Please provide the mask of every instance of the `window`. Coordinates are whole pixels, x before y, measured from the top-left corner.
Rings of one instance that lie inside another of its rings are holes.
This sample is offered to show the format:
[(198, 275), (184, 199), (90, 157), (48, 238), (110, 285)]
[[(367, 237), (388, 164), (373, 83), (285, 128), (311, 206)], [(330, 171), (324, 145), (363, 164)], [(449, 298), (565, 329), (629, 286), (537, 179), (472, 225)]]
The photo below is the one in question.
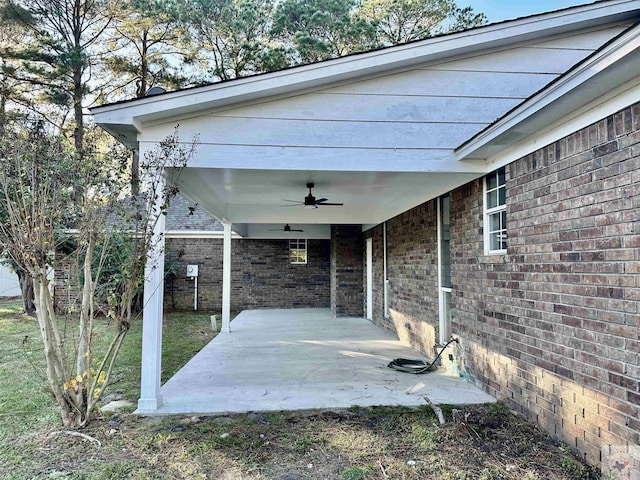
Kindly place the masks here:
[(485, 177), (485, 197), (484, 206), (485, 210), (484, 221), (484, 241), (486, 254), (501, 254), (506, 253), (507, 245), (506, 212), (506, 191), (505, 168), (503, 167), (490, 174)]
[(439, 340), (442, 346), (450, 339), (452, 329), (451, 302), (452, 285), (451, 272), (451, 254), (450, 243), (451, 239), (450, 204), (450, 197), (448, 193), (438, 199), (438, 209), (439, 267)]
[(307, 250), (306, 239), (297, 239), (295, 240), (290, 240), (289, 247), (289, 258), (291, 264), (307, 264)]

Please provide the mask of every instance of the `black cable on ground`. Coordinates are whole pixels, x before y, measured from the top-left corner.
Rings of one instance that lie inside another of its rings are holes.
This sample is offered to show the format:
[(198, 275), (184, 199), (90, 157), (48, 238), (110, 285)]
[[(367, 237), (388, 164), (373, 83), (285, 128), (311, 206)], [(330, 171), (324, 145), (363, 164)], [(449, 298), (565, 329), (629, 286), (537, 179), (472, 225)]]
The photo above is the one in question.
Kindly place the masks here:
[(417, 360), (398, 358), (391, 361), (388, 365), (388, 367), (398, 371), (414, 374), (422, 374), (437, 370), (436, 364), (442, 353), (450, 344), (454, 342), (458, 343), (458, 338), (452, 338), (449, 342), (447, 342), (430, 364), (422, 360)]

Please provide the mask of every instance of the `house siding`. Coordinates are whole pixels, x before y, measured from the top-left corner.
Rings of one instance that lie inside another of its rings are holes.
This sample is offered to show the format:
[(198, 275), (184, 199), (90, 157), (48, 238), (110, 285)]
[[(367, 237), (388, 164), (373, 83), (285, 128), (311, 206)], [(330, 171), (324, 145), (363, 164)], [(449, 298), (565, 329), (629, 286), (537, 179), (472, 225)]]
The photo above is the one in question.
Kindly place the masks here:
[[(452, 367), (583, 454), (586, 460), (597, 464), (608, 447), (639, 444), (640, 414), (640, 104), (636, 104), (506, 166), (508, 248), (506, 255), (485, 255), (483, 245), (483, 179), (478, 179), (451, 192), (451, 253), (453, 333), (460, 338), (460, 347), (455, 347)], [(387, 258), (391, 314), (389, 320), (383, 317), (382, 226), (367, 232), (374, 242), (374, 321), (397, 333), (402, 340), (432, 355), (438, 326), (436, 230), (436, 201), (430, 201), (387, 222)]]
[(17, 275), (10, 267), (0, 264), (0, 297), (7, 297), (20, 296), (21, 294), (20, 283), (19, 283)]
[[(307, 264), (289, 264), (289, 240), (268, 240), (234, 239), (232, 243), (232, 259), (231, 306), (232, 310), (267, 308), (292, 308), (317, 307), (328, 308), (330, 304), (329, 240), (307, 240)], [(167, 242), (167, 258), (176, 265), (176, 275), (165, 280), (164, 307), (182, 310), (194, 309), (194, 281), (186, 277), (186, 264), (199, 265), (198, 290), (198, 309), (215, 312), (221, 310), (223, 239), (199, 238), (169, 238)]]
[[(583, 60), (630, 25), (632, 21), (627, 21), (578, 30), (573, 24), (565, 34), (548, 37), (532, 31), (530, 40), (496, 47), (494, 37), (483, 50), (458, 56), (458, 45), (446, 56), (421, 54), (420, 41), (414, 45), (417, 58), (424, 57), (424, 62), (394, 70), (390, 60), (383, 72), (346, 80), (336, 78), (333, 84), (325, 83), (301, 95), (261, 96), (261, 102), (234, 102), (223, 108), (199, 111), (180, 119), (180, 134), (184, 139), (196, 134), (201, 138), (192, 162), (210, 164), (212, 157), (217, 168), (280, 169), (283, 164), (294, 170), (307, 170), (309, 157), (322, 170), (344, 170), (345, 164), (356, 171), (386, 171), (390, 168), (411, 172), (425, 168), (445, 169), (456, 168), (457, 163), (447, 160), (457, 147)], [(175, 118), (167, 118), (145, 128), (137, 140), (145, 143), (159, 143), (175, 126)], [(447, 43), (448, 38), (433, 40)]]

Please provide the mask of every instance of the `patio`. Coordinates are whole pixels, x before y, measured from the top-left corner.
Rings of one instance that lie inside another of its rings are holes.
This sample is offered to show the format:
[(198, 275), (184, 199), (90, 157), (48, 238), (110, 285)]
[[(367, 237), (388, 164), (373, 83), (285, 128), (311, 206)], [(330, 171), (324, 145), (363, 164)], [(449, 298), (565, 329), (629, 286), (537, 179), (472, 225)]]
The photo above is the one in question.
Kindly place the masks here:
[(235, 412), (293, 410), (324, 408), (347, 408), (351, 406), (396, 405), (416, 406), (425, 404), (425, 396), (434, 403), (467, 404), (491, 402), (495, 399), (463, 379), (441, 371), (420, 375), (402, 373), (387, 368), (388, 362), (395, 358), (427, 359), (421, 354), (404, 346), (390, 333), (361, 318), (334, 318), (328, 309), (297, 309), (293, 310), (260, 310), (244, 311), (233, 320), (230, 333), (221, 333), (160, 388), (163, 402), (159, 409), (142, 413), (165, 414), (219, 414)]

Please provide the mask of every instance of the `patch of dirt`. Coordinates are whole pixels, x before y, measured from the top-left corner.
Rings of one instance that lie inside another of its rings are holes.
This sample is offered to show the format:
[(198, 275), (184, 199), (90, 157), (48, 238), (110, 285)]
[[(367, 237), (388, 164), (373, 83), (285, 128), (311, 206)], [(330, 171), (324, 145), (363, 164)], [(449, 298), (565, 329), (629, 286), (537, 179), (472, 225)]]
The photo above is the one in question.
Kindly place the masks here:
[(260, 413), (223, 417), (179, 418), (141, 418), (128, 413), (96, 418), (82, 433), (99, 441), (101, 445), (81, 437), (61, 434), (47, 439), (43, 434), (37, 455), (16, 478), (187, 479), (274, 479), (282, 480), (329, 479), (349, 480), (398, 478), (427, 480), (466, 479), (496, 480), (501, 479), (523, 480), (600, 479), (599, 470), (585, 465), (569, 450), (500, 405), (480, 405), (457, 410), (445, 406), (446, 425), (440, 426), (431, 409), (425, 406), (415, 409), (399, 407), (355, 408), (344, 411), (327, 411)]

